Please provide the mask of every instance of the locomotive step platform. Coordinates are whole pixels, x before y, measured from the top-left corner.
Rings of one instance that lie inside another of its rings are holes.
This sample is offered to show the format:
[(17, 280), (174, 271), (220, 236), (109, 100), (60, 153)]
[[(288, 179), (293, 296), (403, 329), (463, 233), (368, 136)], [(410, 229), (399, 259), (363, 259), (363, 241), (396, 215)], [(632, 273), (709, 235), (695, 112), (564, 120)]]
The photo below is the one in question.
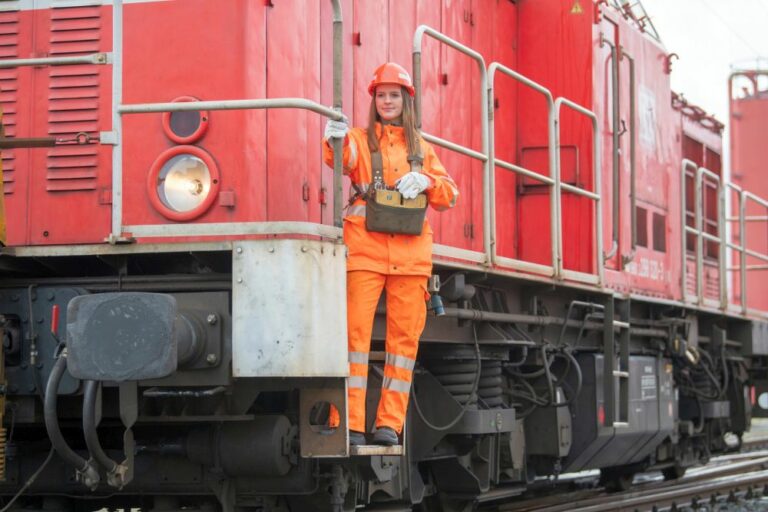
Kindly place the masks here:
[(401, 456), (403, 453), (403, 446), (401, 445), (388, 446), (374, 445), (357, 445), (353, 446), (350, 446), (350, 456)]

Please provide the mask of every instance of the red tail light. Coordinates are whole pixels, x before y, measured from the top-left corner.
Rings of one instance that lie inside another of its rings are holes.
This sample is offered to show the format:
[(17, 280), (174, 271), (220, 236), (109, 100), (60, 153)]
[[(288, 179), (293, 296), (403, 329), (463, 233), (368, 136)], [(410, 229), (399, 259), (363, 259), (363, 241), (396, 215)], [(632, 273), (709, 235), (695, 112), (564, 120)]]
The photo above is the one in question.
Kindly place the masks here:
[(599, 425), (601, 426), (605, 424), (605, 413), (604, 406), (600, 405), (598, 408), (597, 416), (598, 424)]
[(51, 331), (54, 335), (58, 335), (59, 318), (60, 310), (58, 305), (54, 304), (52, 307), (51, 318)]

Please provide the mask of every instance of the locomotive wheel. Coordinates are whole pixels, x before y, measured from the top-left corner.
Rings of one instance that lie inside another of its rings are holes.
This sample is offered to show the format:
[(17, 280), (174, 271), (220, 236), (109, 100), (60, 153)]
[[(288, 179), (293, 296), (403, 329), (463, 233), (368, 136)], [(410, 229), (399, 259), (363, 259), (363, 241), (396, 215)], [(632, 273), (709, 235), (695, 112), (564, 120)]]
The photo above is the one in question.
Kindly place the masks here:
[(632, 485), (634, 474), (634, 472), (621, 472), (609, 469), (601, 469), (600, 484), (604, 486), (608, 492), (620, 492), (629, 490)]
[(685, 473), (687, 468), (683, 467), (677, 463), (672, 466), (667, 467), (662, 469), (662, 473), (665, 481), (673, 480), (681, 478)]
[(474, 502), (471, 500), (450, 498), (441, 493), (437, 495), (426, 498), (422, 504), (420, 510), (423, 512), (471, 512), (474, 508)]

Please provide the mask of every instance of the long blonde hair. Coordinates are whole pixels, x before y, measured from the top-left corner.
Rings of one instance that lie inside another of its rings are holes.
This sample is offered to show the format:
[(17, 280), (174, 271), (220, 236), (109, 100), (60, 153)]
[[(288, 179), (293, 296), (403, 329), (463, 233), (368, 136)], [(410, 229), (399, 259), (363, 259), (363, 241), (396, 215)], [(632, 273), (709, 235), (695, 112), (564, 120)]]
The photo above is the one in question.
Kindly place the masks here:
[[(420, 132), (416, 125), (416, 121), (414, 99), (405, 88), (401, 86), (401, 92), (403, 99), (403, 108), (401, 116), (408, 153), (408, 157), (421, 159), (423, 158), (420, 141)], [(380, 147), (378, 137), (376, 130), (376, 122), (381, 123), (381, 119), (377, 111), (375, 103), (375, 90), (374, 95), (371, 99), (367, 132), (368, 147), (371, 152), (376, 152), (380, 151)]]

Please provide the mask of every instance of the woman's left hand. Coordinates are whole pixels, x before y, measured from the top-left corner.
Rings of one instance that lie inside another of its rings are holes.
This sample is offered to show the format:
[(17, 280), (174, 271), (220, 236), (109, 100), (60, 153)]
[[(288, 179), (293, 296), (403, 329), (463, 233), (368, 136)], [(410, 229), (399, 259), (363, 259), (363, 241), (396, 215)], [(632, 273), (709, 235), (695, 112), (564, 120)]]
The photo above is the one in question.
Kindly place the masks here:
[(405, 199), (412, 199), (425, 190), (432, 184), (430, 178), (423, 174), (415, 172), (410, 172), (397, 181), (396, 184), (397, 189)]

